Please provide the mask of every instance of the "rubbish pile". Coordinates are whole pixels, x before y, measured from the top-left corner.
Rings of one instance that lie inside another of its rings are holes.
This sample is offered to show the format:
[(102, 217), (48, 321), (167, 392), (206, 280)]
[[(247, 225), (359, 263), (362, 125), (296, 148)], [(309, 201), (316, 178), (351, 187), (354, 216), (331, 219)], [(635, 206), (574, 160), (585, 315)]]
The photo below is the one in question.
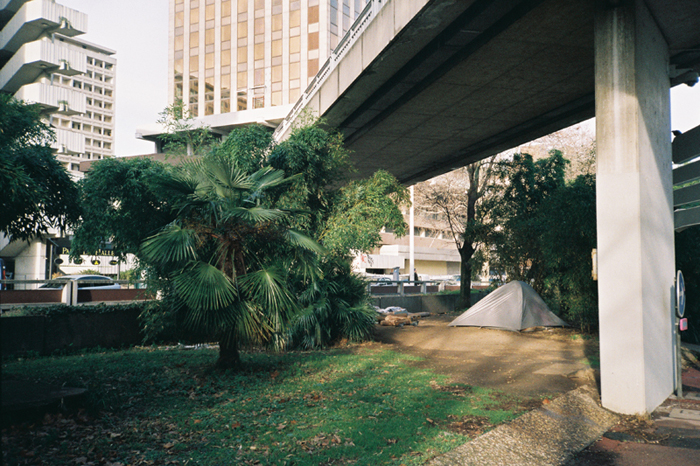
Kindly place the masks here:
[(410, 313), (405, 309), (397, 306), (391, 306), (383, 309), (376, 306), (374, 307), (377, 312), (377, 323), (382, 326), (389, 326), (402, 327), (407, 325), (418, 326), (420, 318), (429, 316), (430, 312)]

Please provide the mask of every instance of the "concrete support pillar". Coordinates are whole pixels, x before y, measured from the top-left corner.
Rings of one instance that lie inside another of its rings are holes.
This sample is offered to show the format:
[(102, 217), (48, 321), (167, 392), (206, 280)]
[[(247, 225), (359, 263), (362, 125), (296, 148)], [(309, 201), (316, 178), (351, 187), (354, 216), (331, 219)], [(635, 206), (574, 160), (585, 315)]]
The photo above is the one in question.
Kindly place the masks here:
[(596, 14), (595, 37), (597, 144), (597, 192), (598, 266), (602, 402), (605, 407), (621, 414), (650, 413), (673, 392), (672, 292), (674, 277), (674, 238), (673, 225), (668, 46), (643, 0), (599, 1)]

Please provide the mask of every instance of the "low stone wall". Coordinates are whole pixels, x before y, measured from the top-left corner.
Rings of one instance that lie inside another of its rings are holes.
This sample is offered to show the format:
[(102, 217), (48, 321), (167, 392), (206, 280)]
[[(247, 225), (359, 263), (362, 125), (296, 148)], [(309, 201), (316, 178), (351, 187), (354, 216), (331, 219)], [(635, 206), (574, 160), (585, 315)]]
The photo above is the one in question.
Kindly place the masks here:
[(80, 313), (49, 316), (24, 316), (0, 318), (0, 331), (2, 355), (25, 354), (29, 352), (47, 355), (59, 350), (74, 350), (95, 347), (113, 348), (137, 344), (143, 341), (138, 320), (139, 310), (129, 309), (128, 310), (100, 313)]
[[(440, 314), (452, 312), (456, 310), (456, 305), (459, 298), (459, 294), (434, 294), (430, 295), (394, 296), (383, 296), (373, 297), (371, 300), (375, 305), (381, 308), (386, 308), (392, 306), (401, 307), (412, 313), (423, 312), (429, 312), (433, 314)], [(489, 293), (481, 292), (471, 294), (471, 304), (473, 305)]]

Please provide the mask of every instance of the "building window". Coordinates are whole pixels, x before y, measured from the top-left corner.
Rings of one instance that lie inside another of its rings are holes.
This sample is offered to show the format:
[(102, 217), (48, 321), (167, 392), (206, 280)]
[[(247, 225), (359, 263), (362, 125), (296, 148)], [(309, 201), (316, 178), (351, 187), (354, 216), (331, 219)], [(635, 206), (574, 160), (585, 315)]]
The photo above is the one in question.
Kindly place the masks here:
[(214, 77), (210, 77), (205, 79), (205, 95), (204, 93), (205, 99), (205, 115), (212, 115), (214, 112), (214, 107), (213, 103), (214, 97)]
[(230, 103), (231, 91), (230, 87), (231, 83), (231, 78), (230, 74), (221, 74), (221, 113), (226, 113), (230, 112)]
[(238, 111), (247, 109), (247, 92), (245, 91), (238, 91), (237, 94), (237, 109)]
[(308, 67), (307, 65), (308, 71), (307, 76), (311, 79), (317, 74), (319, 67), (319, 59), (312, 59), (308, 60)]
[(190, 45), (190, 49), (193, 49), (199, 47), (199, 33), (197, 32), (193, 32), (195, 33), (190, 33), (190, 41), (189, 39)]
[(191, 75), (189, 83), (189, 109), (193, 116), (198, 116), (199, 89), (198, 88), (198, 79), (196, 75)]

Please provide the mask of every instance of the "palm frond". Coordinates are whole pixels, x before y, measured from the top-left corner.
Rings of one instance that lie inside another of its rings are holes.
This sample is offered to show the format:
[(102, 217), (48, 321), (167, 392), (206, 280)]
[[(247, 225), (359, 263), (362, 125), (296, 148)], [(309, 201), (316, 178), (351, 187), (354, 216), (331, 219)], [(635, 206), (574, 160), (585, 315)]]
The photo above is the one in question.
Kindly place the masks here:
[(310, 237), (299, 232), (292, 230), (287, 230), (285, 234), (285, 238), (290, 244), (301, 247), (308, 250), (312, 251), (318, 254), (325, 254), (326, 250), (323, 247)]
[(190, 229), (183, 228), (176, 223), (171, 223), (158, 233), (144, 240), (141, 246), (142, 251), (148, 259), (157, 263), (164, 264), (181, 263), (179, 262), (196, 260), (197, 256), (195, 245), (197, 240), (196, 236), (196, 232)]
[(219, 311), (231, 306), (238, 296), (235, 284), (221, 271), (212, 265), (198, 260), (184, 268), (177, 274), (173, 278), (176, 292), (194, 314)]
[(263, 314), (257, 306), (253, 303), (245, 300), (237, 301), (235, 306), (237, 311), (236, 314), (237, 318), (236, 322), (235, 333), (238, 339), (245, 344), (260, 344), (265, 342), (271, 334), (272, 330), (267, 321), (263, 318)]
[(281, 185), (290, 181), (293, 177), (285, 178), (283, 170), (277, 170), (270, 167), (266, 167), (252, 174), (250, 178), (255, 184), (255, 190), (260, 191)]
[(227, 209), (222, 218), (226, 220), (237, 218), (253, 223), (273, 221), (284, 217), (288, 215), (287, 213), (278, 209), (268, 209), (260, 207), (254, 207), (250, 208), (242, 207), (232, 207), (234, 208)]
[(239, 284), (241, 289), (245, 293), (247, 298), (259, 304), (265, 315), (272, 316), (273, 320), (279, 317), (286, 321), (296, 308), (293, 297), (288, 289), (283, 282), (281, 272), (273, 267), (272, 267), (245, 274), (239, 277)]

